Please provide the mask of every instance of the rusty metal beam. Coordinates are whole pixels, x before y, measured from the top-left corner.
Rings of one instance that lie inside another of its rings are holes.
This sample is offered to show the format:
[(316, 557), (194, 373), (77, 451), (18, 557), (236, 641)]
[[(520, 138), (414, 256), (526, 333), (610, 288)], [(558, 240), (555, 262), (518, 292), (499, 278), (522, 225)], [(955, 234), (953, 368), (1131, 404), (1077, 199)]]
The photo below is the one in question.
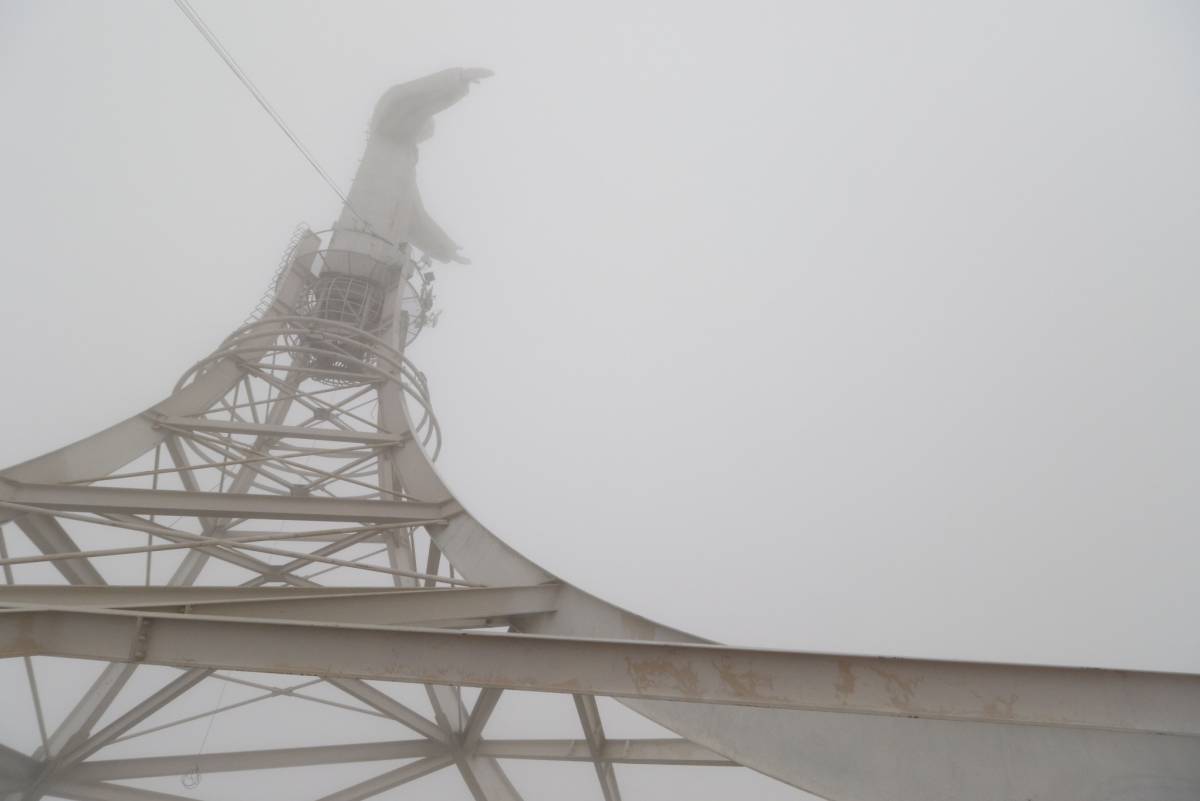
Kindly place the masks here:
[[(730, 705), (1001, 723), (1016, 723), (1200, 736), (1200, 676), (1175, 674), (844, 656), (734, 648), (705, 644), (683, 644), (287, 622), (252, 621), (134, 611), (48, 609), (0, 613), (0, 656), (45, 655), (126, 661), (137, 658), (152, 664), (219, 667), (252, 671), (438, 683)], [(150, 632), (143, 647), (133, 647), (145, 620)]]

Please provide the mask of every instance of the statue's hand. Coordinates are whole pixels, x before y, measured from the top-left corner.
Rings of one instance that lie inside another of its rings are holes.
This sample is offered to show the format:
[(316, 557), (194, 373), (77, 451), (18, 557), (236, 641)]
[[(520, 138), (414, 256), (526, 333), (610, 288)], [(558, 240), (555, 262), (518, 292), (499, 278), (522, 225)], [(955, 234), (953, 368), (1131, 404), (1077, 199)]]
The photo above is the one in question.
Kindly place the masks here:
[(490, 77), (494, 75), (494, 71), (484, 68), (462, 68), (462, 76), (464, 80), (470, 83), (475, 83), (483, 79)]

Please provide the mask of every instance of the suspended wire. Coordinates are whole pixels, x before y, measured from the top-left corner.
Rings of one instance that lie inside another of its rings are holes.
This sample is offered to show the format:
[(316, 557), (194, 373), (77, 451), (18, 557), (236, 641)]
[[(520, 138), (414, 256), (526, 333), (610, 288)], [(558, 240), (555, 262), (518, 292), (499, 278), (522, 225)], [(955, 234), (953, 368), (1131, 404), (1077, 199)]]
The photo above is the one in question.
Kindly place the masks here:
[(192, 769), (179, 777), (184, 788), (193, 789), (201, 783), (203, 774), (199, 762), (205, 751), (208, 740), (211, 733), (216, 716), (220, 710), (221, 705), (228, 683), (222, 682), (213, 712), (209, 714), (205, 732), (196, 756), (197, 760)]
[(369, 221), (355, 210), (344, 193), (333, 179), (291, 129), (218, 38), (186, 0), (174, 0), (175, 4), (188, 19), (297, 149), (355, 217), (359, 219), (371, 233), (380, 236)]

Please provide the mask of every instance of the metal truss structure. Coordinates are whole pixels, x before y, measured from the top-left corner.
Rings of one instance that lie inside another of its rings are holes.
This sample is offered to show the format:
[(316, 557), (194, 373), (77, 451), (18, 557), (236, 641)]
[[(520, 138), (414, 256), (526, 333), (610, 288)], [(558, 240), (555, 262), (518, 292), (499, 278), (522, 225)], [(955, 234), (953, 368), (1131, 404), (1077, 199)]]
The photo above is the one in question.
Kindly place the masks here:
[[(817, 654), (726, 647), (668, 628), (589, 595), (513, 550), (469, 513), (433, 470), (441, 435), (423, 375), (405, 356), (405, 347), (431, 313), (426, 264), (367, 230), (344, 227), (325, 237), (305, 230), (290, 249), (267, 302), (212, 354), (191, 368), (163, 402), (85, 440), (0, 472), (1, 560), (8, 583), (0, 588), (0, 656), (22, 662), (40, 730), (32, 753), (0, 745), (0, 798), (17, 800), (176, 801), (182, 796), (136, 784), (155, 777), (362, 764), (368, 775), (313, 798), (340, 801), (374, 798), (437, 771), (456, 772), (477, 801), (520, 799), (502, 764), (517, 760), (591, 763), (605, 801), (620, 799), (618, 775), (625, 765), (743, 766), (822, 797), (850, 801), (1180, 800), (1200, 797), (1200, 676)], [(155, 753), (147, 734), (267, 700), (385, 722), (406, 736), (345, 743), (332, 734), (322, 744), (200, 753)], [(557, 694), (573, 703), (578, 735), (561, 739), (502, 739), (487, 736), (494, 709), (529, 692)], [(42, 712), (50, 690), (34, 668), (48, 657), (103, 662), (84, 686), (55, 689), (77, 699), (55, 724)], [(611, 698), (673, 733), (673, 738), (609, 739), (597, 699)], [(244, 701), (178, 719), (170, 716), (201, 688), (217, 684), (251, 691)], [(307, 677), (284, 687), (254, 673)], [(424, 692), (424, 708), (396, 689), (408, 686)]]

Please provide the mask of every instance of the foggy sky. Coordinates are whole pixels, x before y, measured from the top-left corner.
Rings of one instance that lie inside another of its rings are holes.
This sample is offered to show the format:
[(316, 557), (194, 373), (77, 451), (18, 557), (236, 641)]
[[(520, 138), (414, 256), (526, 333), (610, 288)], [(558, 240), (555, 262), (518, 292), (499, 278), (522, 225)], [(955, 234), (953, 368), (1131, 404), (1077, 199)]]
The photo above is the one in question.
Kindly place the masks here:
[[(427, 206), (475, 263), (438, 268), (442, 321), (409, 354), (427, 374), (447, 443), (439, 469), (476, 517), (547, 569), (610, 601), (713, 640), (803, 650), (1200, 671), (1197, 610), (1200, 294), (1200, 12), (1189, 2), (923, 4), (699, 3), (196, 3), (197, 9), (344, 189), (353, 175), (374, 101), (390, 84), (450, 66), (487, 66), (497, 73), (441, 117), (418, 167)], [(252, 310), (297, 222), (328, 228), (340, 204), (170, 2), (74, 3), (0, 3), (0, 219), (5, 237), (3, 463), (12, 464), (80, 438), (151, 405)]]

